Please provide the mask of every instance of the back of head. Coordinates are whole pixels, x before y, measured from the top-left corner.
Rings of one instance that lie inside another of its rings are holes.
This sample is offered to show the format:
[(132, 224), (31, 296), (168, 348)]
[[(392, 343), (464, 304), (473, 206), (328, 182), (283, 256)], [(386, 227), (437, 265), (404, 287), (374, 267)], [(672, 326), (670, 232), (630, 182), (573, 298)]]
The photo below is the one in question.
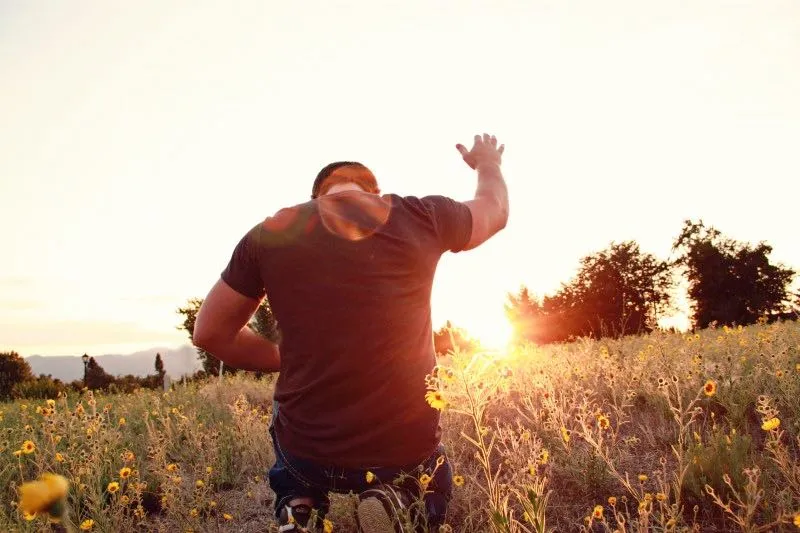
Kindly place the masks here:
[(315, 199), (325, 194), (335, 185), (345, 183), (352, 183), (357, 185), (366, 192), (378, 194), (380, 191), (374, 174), (364, 165), (358, 162), (346, 161), (338, 161), (326, 165), (318, 174), (313, 184), (311, 198)]

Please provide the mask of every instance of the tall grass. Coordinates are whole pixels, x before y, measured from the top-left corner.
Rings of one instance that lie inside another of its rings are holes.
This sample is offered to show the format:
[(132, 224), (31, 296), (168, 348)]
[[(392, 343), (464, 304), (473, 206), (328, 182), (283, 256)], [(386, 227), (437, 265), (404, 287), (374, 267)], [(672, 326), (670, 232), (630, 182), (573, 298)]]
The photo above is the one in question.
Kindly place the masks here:
[[(800, 406), (800, 326), (795, 323), (704, 330), (698, 334), (655, 334), (614, 340), (589, 341), (547, 347), (523, 346), (501, 353), (456, 353), (443, 359), (428, 380), (430, 403), (442, 410), (444, 438), (458, 481), (445, 530), (513, 532), (576, 531), (787, 531), (800, 529)], [(91, 526), (92, 531), (275, 531), (266, 474), (274, 459), (267, 430), (271, 414), (272, 382), (241, 375), (175, 388), (169, 392), (139, 391), (130, 395), (106, 396), (89, 391), (36, 403), (20, 401), (0, 407), (0, 531), (40, 531), (49, 528), (45, 517), (24, 516), (16, 507), (19, 485), (46, 472), (61, 474), (70, 481), (69, 514), (72, 529)], [(353, 497), (336, 496), (330, 518), (335, 531), (353, 531)]]

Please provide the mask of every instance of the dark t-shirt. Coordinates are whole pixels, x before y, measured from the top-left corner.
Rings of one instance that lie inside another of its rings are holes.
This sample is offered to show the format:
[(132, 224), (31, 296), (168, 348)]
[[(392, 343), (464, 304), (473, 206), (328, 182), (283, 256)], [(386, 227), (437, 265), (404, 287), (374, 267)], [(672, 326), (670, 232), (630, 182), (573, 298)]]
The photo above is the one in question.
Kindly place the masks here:
[(274, 398), (281, 404), (275, 427), (279, 442), (289, 453), (327, 465), (344, 467), (403, 466), (417, 463), (433, 453), (440, 440), (439, 412), (427, 405), (425, 378), (435, 365), (430, 306), (431, 289), (437, 265), (444, 251), (460, 252), (470, 240), (472, 219), (468, 206), (443, 196), (405, 197), (349, 191), (325, 196), (281, 211), (252, 228), (239, 242), (221, 278), (242, 295), (258, 298), (266, 294), (281, 331), (281, 365)]

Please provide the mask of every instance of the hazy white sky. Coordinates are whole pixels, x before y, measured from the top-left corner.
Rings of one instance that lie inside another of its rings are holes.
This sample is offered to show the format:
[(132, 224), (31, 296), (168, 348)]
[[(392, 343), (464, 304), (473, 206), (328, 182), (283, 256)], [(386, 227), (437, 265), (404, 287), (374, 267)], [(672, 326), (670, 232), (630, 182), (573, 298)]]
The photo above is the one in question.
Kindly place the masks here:
[(0, 272), (0, 348), (40, 354), (98, 353), (186, 342), (175, 309), (192, 296), (203, 297), (224, 266), (235, 243), (249, 227), (281, 207), (307, 200), (315, 173), (331, 160), (357, 159), (372, 167), (386, 192), (420, 195), (436, 193), (467, 200), (476, 182), (453, 146), (487, 130), (507, 145), (504, 167), (511, 193), (511, 217), (507, 229), (482, 249), (445, 257), (438, 273), (432, 306), (437, 326), (447, 319), (478, 331), (491, 331), (502, 319), (505, 294), (524, 284), (541, 293), (554, 291), (573, 274), (580, 258), (615, 241), (636, 239), (644, 250), (665, 258), (684, 218), (702, 218), (733, 238), (773, 244), (773, 259), (800, 270), (800, 241), (796, 237), (800, 164), (800, 1), (488, 1), (213, 2), (209, 1), (63, 2), (0, 0)]

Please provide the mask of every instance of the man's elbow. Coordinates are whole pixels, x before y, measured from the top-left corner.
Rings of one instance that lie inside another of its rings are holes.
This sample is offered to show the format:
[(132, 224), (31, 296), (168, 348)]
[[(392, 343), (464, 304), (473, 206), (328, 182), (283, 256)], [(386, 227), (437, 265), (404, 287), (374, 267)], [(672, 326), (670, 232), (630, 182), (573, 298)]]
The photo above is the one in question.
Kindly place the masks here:
[(192, 337), (192, 342), (194, 346), (208, 352), (213, 352), (215, 348), (219, 343), (218, 338), (213, 331), (210, 331), (204, 328), (199, 328), (195, 327)]

